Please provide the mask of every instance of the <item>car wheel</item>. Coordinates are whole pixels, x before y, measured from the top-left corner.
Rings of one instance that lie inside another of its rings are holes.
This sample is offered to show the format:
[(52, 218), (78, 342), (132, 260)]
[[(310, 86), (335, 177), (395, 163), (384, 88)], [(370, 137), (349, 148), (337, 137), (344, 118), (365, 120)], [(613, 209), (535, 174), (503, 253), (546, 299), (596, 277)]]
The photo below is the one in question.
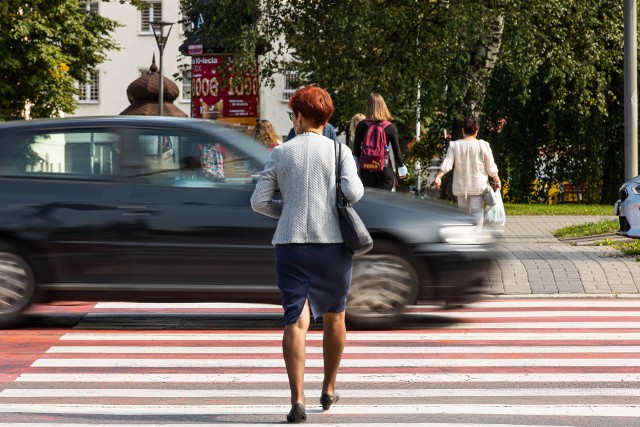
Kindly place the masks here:
[(373, 250), (362, 256), (354, 257), (352, 283), (347, 305), (347, 320), (351, 326), (370, 328), (384, 328), (393, 326), (399, 319), (406, 306), (412, 304), (416, 301), (419, 288), (418, 276), (410, 261), (392, 243), (375, 241)]
[(0, 328), (4, 328), (13, 326), (19, 322), (21, 313), (31, 305), (33, 298), (35, 286), (34, 276), (32, 270), (26, 261), (15, 249), (10, 246), (0, 243)]

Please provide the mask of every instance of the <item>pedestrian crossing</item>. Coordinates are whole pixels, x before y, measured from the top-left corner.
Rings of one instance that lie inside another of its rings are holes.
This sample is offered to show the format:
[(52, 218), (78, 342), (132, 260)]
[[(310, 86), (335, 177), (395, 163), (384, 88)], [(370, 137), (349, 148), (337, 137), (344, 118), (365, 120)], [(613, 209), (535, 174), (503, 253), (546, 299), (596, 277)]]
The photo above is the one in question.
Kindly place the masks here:
[[(582, 425), (640, 425), (640, 299), (503, 299), (487, 300), (453, 312), (430, 307), (413, 307), (398, 331), (350, 331), (338, 379), (341, 401), (326, 412), (318, 404), (322, 379), (322, 334), (317, 328), (308, 334), (306, 381), (308, 425), (382, 426), (415, 424), (439, 426)], [(203, 315), (224, 316), (251, 313), (281, 320), (281, 308), (263, 305), (98, 303), (73, 330), (67, 330), (9, 382), (0, 383), (0, 426), (42, 424), (45, 418), (47, 425), (204, 425), (253, 425), (282, 422), (289, 409), (288, 381), (281, 353), (282, 330), (245, 324), (239, 329), (206, 330), (184, 327), (179, 329), (95, 328), (100, 320), (117, 316), (171, 316), (197, 323)]]

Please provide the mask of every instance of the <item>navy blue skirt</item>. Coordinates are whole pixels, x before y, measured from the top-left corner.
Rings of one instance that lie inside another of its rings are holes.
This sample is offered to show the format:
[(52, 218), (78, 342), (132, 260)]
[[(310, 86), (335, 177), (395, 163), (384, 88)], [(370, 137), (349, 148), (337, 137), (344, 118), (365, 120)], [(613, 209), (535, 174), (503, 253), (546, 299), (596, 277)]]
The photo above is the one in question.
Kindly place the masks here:
[(342, 243), (334, 244), (276, 244), (276, 269), (278, 286), (280, 290), (284, 314), (284, 325), (295, 323), (300, 317), (306, 300), (308, 299), (312, 317), (316, 319), (326, 313), (337, 313), (345, 311), (352, 273), (352, 252)]

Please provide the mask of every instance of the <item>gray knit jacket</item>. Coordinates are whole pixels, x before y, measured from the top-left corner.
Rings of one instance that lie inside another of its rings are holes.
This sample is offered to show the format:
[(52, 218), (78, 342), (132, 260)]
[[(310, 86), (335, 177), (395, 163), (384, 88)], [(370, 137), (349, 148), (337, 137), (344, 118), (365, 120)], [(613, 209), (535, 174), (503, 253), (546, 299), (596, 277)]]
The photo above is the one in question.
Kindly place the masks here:
[[(336, 205), (335, 150), (339, 148), (333, 140), (314, 133), (304, 133), (281, 145), (274, 147), (261, 174), (251, 199), (251, 206), (255, 212), (279, 219), (272, 243), (277, 244), (300, 243), (338, 243), (343, 241), (340, 230)], [(364, 194), (363, 185), (357, 173), (357, 168), (350, 149), (345, 145), (341, 145), (341, 188), (346, 198), (352, 203), (357, 202)], [(274, 193), (279, 189), (282, 199), (274, 199)]]

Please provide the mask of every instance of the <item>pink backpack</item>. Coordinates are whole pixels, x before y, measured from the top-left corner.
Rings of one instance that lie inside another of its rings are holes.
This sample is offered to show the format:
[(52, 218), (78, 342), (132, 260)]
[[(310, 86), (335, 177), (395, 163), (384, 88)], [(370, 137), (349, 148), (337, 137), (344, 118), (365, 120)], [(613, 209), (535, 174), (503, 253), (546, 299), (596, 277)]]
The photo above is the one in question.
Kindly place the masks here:
[(371, 172), (380, 172), (384, 169), (387, 143), (385, 128), (392, 123), (386, 120), (379, 123), (373, 121), (365, 120), (368, 126), (368, 128), (361, 146), (361, 153), (359, 159), (359, 168)]

